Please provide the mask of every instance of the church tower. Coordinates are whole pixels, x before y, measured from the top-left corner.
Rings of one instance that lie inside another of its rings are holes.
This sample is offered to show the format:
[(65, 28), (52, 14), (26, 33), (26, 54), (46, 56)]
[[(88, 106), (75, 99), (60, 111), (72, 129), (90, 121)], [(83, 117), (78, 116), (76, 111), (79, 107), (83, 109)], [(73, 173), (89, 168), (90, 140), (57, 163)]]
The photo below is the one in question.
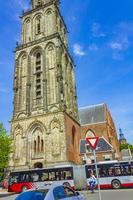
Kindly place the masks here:
[(80, 126), (78, 122), (78, 113), (76, 95), (76, 91), (74, 73), (74, 64), (68, 50), (67, 35), (67, 29), (59, 9), (59, 0), (31, 0), (31, 9), (23, 13), (22, 20), (22, 35), (21, 44), (17, 44), (15, 52), (14, 92), (14, 110), (11, 125), (12, 147), (12, 151), (10, 155), (10, 161), (9, 165), (11, 169), (25, 169), (38, 167), (42, 167), (59, 164), (77, 163), (79, 162), (78, 151), (78, 147), (80, 130)]

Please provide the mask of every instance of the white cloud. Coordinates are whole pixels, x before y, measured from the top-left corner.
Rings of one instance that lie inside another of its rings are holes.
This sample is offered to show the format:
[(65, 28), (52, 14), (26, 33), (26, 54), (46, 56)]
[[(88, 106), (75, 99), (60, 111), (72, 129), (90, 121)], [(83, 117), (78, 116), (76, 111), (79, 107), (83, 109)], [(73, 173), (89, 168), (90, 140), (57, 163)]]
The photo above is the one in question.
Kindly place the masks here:
[(83, 47), (82, 46), (78, 44), (74, 44), (73, 49), (75, 55), (80, 56), (84, 56), (86, 54), (84, 50), (83, 52)]
[(121, 23), (114, 27), (112, 34), (113, 35), (112, 39), (108, 44), (109, 47), (112, 51), (112, 56), (114, 60), (123, 60), (125, 56), (125, 51), (127, 51), (130, 47), (132, 41), (131, 37), (133, 34), (133, 23), (121, 22)]
[(101, 27), (100, 23), (94, 22), (92, 25), (91, 31), (93, 36), (96, 37), (105, 37), (106, 35), (102, 30), (101, 32)]
[(98, 51), (99, 49), (97, 45), (96, 44), (92, 44), (87, 48), (91, 51)]
[(122, 50), (122, 44), (117, 42), (111, 42), (109, 45), (111, 49), (116, 50)]
[(21, 17), (20, 11), (22, 14), (23, 9), (25, 11), (29, 9), (30, 6), (29, 1), (25, 0), (12, 0), (10, 3), (11, 12), (10, 15), (12, 19), (16, 21), (20, 21), (20, 15)]
[(118, 38), (115, 42), (115, 40), (109, 43), (109, 47), (113, 50), (123, 51), (124, 50), (128, 49), (130, 45), (130, 43), (127, 37), (122, 37), (124, 38)]
[(14, 4), (18, 7), (19, 5), (19, 8), (23, 10), (27, 10), (29, 7), (29, 2), (26, 0), (14, 0)]

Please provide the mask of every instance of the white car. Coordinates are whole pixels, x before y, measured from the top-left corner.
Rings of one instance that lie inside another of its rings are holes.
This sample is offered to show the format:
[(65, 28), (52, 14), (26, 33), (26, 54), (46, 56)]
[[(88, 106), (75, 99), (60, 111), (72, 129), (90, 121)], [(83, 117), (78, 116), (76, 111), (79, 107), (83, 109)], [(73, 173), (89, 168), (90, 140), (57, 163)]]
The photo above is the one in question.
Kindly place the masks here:
[(79, 194), (80, 193), (76, 192), (70, 188), (62, 185), (57, 185), (59, 186), (52, 186), (50, 190), (42, 189), (28, 190), (20, 194), (15, 200), (86, 200), (84, 196)]

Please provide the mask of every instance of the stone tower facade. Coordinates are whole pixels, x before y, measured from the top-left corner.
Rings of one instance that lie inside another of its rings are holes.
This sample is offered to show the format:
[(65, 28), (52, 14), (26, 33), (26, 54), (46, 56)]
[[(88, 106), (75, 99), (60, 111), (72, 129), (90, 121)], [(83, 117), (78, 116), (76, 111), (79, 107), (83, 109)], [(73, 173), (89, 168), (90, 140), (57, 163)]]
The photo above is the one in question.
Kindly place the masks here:
[(10, 155), (10, 161), (9, 165), (11, 169), (25, 169), (39, 167), (43, 167), (58, 164), (79, 163), (78, 151), (80, 127), (78, 120), (78, 111), (77, 107), (74, 71), (74, 66), (73, 61), (68, 51), (67, 36), (67, 29), (59, 10), (59, 0), (31, 0), (32, 7), (30, 10), (23, 13), (22, 20), (22, 43), (16, 47), (15, 56), (14, 90), (14, 110), (11, 125), (12, 147), (12, 151)]

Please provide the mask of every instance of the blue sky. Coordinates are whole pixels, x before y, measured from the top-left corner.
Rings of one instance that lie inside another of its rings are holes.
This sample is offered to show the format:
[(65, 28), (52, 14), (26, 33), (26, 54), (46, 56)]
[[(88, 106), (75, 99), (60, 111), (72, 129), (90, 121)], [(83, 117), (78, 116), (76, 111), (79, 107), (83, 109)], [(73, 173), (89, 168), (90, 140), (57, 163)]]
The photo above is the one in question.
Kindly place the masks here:
[[(121, 126), (125, 135), (130, 142), (133, 143), (133, 0), (72, 0), (74, 1), (66, 0), (61, 0), (61, 8), (62, 14), (68, 27), (68, 34), (70, 50), (75, 62), (76, 67), (75, 69), (77, 86), (78, 100), (79, 106), (84, 106), (102, 103), (103, 102), (107, 103), (116, 125), (117, 129)], [(13, 98), (13, 89), (14, 54), (13, 51), (15, 47), (16, 40), (20, 40), (20, 35), (21, 25), (19, 16), (21, 15), (23, 9), (27, 9), (29, 6), (29, 0), (7, 0), (5, 1), (1, 1), (0, 12), (0, 23), (1, 27), (0, 40), (0, 119), (4, 124), (7, 130), (9, 131), (9, 122), (12, 116), (13, 104), (12, 106)]]

